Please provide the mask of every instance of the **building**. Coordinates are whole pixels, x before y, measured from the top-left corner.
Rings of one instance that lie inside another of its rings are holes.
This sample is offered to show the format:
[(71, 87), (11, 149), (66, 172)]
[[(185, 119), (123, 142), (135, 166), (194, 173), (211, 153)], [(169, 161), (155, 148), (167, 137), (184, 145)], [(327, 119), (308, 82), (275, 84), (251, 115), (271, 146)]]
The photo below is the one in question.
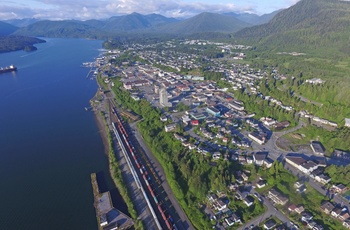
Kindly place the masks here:
[(301, 157), (297, 156), (286, 156), (285, 158), (287, 163), (294, 167), (299, 169), (299, 166), (305, 162), (307, 161)]
[(273, 219), (269, 219), (269, 220), (265, 222), (264, 226), (264, 230), (265, 229), (269, 230), (275, 228), (276, 224), (277, 224), (275, 220)]
[(229, 102), (228, 105), (230, 108), (235, 110), (242, 111), (244, 110), (244, 106), (235, 102)]
[(206, 108), (206, 111), (210, 114), (216, 117), (219, 117), (220, 115), (220, 111), (214, 107), (211, 106), (211, 107)]
[(162, 88), (159, 92), (159, 101), (161, 106), (167, 107), (171, 107), (172, 105), (172, 104), (168, 102), (168, 98), (166, 89), (164, 88)]
[(322, 155), (323, 156), (325, 152), (325, 149), (321, 142), (316, 141), (312, 141), (310, 145), (310, 146), (314, 153), (318, 155)]
[(335, 208), (333, 204), (328, 201), (327, 201), (321, 204), (321, 210), (327, 214), (330, 214), (333, 209)]
[(254, 163), (259, 166), (262, 166), (264, 163), (265, 158), (266, 160), (267, 154), (262, 152), (258, 152), (258, 153), (253, 154)]
[(275, 203), (277, 204), (284, 205), (288, 202), (288, 198), (287, 198), (274, 189), (271, 189), (268, 193), (268, 197)]
[(350, 118), (345, 118), (345, 127), (350, 127)]
[(338, 185), (334, 185), (330, 188), (333, 189), (335, 192), (340, 193), (344, 193), (347, 189), (347, 187), (343, 184), (336, 184)]
[(176, 124), (174, 123), (166, 125), (165, 126), (165, 131), (168, 132), (175, 130), (176, 126)]
[(306, 83), (315, 84), (321, 84), (325, 83), (325, 80), (323, 80), (319, 78), (311, 78), (313, 79), (308, 79), (305, 81)]
[(251, 133), (249, 133), (248, 137), (255, 141), (256, 142), (261, 145), (265, 143), (266, 139), (265, 137), (257, 133), (253, 132)]

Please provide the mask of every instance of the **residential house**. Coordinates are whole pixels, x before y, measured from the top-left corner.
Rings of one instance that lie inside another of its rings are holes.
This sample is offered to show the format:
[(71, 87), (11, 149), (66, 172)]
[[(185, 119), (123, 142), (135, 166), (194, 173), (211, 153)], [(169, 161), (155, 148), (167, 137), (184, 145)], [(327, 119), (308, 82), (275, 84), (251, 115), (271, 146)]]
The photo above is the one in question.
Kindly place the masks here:
[(328, 176), (324, 174), (320, 174), (314, 177), (314, 179), (320, 183), (325, 184), (329, 183), (331, 180), (332, 179)]
[(301, 220), (302, 221), (307, 223), (311, 221), (313, 219), (313, 215), (311, 213), (307, 212), (304, 212), (300, 215), (302, 215)]
[(331, 216), (335, 218), (338, 218), (339, 216), (342, 212), (342, 208), (340, 207), (335, 207), (331, 212)]
[(301, 157), (297, 156), (286, 156), (285, 158), (287, 163), (294, 167), (299, 169), (299, 166), (305, 162), (307, 161)]
[(257, 183), (257, 187), (260, 188), (262, 188), (266, 186), (266, 180), (259, 180)]
[(243, 200), (245, 204), (249, 207), (252, 205), (253, 205), (254, 201), (254, 199), (250, 196), (248, 196)]
[(324, 202), (321, 206), (321, 210), (327, 214), (330, 214), (334, 208), (335, 208), (333, 204), (328, 201)]
[(254, 163), (259, 166), (262, 166), (264, 163), (265, 158), (266, 160), (267, 154), (262, 152), (258, 152), (253, 154)]
[(208, 195), (207, 198), (209, 201), (209, 202), (213, 202), (212, 203), (218, 199), (216, 198), (218, 198), (216, 194), (212, 193)]
[(274, 228), (276, 225), (277, 224), (275, 220), (274, 219), (270, 219), (266, 221), (264, 225), (264, 229), (265, 229), (269, 230)]
[(296, 213), (300, 214), (305, 210), (303, 206), (304, 205), (298, 205), (295, 210)]
[(268, 197), (275, 203), (277, 204), (284, 205), (288, 202), (288, 198), (287, 198), (280, 193), (274, 189), (271, 189), (268, 193)]
[(266, 139), (265, 136), (263, 136), (258, 133), (252, 132), (253, 133), (249, 133), (248, 137), (255, 141), (256, 142), (261, 145), (265, 143)]
[(229, 217), (225, 218), (225, 222), (230, 226), (234, 225), (236, 223), (241, 223), (241, 219), (234, 213), (232, 213)]
[(272, 167), (274, 161), (270, 158), (266, 157), (268, 158), (265, 158), (263, 162), (263, 167), (264, 165), (267, 169), (268, 168)]
[(325, 152), (325, 149), (321, 142), (316, 141), (312, 141), (310, 145), (310, 146), (314, 153), (318, 155), (322, 155), (323, 156)]
[(215, 152), (212, 156), (214, 160), (219, 160), (221, 157), (221, 153), (219, 152)]
[(347, 210), (343, 210), (338, 217), (339, 220), (343, 222), (348, 219), (350, 218), (350, 215)]
[(340, 193), (344, 193), (347, 189), (347, 187), (345, 185), (341, 184), (336, 184), (338, 185), (334, 185), (330, 188), (333, 189), (334, 189), (335, 192)]
[(293, 204), (288, 207), (288, 211), (293, 212), (295, 212), (295, 209), (298, 207), (294, 204)]
[(165, 131), (168, 132), (175, 130), (176, 126), (176, 124), (174, 123), (166, 125), (165, 126)]
[(348, 229), (350, 229), (350, 219), (346, 219), (345, 221), (344, 219), (343, 226), (346, 227)]
[(213, 204), (215, 209), (219, 211), (221, 211), (225, 209), (226, 207), (227, 209), (227, 204), (222, 201), (221, 199), (217, 199)]
[(318, 164), (317, 164), (314, 162), (310, 160), (308, 161), (307, 161), (303, 163), (298, 167), (300, 171), (301, 171), (306, 174), (310, 174), (313, 171), (318, 168)]

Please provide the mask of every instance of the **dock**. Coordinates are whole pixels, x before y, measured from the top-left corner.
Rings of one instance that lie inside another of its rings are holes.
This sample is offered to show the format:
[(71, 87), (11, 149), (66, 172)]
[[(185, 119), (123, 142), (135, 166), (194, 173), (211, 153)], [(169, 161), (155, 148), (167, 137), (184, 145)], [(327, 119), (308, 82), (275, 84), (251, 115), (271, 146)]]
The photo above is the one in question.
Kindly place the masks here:
[(113, 206), (111, 196), (109, 191), (100, 194), (96, 177), (96, 173), (91, 173), (91, 181), (93, 189), (94, 197), (94, 206), (96, 210), (96, 214), (98, 221), (98, 227), (100, 230), (123, 229), (129, 229), (134, 225), (134, 221), (124, 213), (114, 207)]

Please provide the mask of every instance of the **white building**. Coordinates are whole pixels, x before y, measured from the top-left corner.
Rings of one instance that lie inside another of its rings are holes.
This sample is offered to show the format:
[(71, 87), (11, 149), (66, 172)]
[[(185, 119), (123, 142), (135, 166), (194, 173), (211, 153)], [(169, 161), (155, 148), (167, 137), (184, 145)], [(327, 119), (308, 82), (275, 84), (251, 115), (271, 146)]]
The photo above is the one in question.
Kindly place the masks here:
[(345, 127), (349, 127), (350, 129), (350, 118), (345, 118)]
[(168, 97), (167, 92), (165, 88), (162, 88), (159, 92), (159, 100), (161, 105), (165, 107), (171, 107), (172, 105), (172, 104), (168, 102)]

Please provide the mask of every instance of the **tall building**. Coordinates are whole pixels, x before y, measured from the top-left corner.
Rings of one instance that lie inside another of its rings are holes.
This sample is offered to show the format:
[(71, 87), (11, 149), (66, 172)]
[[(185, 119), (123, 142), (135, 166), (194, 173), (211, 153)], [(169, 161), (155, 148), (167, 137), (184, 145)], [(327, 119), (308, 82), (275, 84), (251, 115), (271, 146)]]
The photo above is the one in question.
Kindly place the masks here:
[(172, 105), (172, 104), (168, 102), (168, 100), (166, 88), (161, 88), (163, 89), (160, 89), (159, 93), (159, 97), (160, 105), (166, 107), (171, 107)]
[(154, 85), (154, 90), (155, 94), (159, 94), (159, 86), (158, 85)]

